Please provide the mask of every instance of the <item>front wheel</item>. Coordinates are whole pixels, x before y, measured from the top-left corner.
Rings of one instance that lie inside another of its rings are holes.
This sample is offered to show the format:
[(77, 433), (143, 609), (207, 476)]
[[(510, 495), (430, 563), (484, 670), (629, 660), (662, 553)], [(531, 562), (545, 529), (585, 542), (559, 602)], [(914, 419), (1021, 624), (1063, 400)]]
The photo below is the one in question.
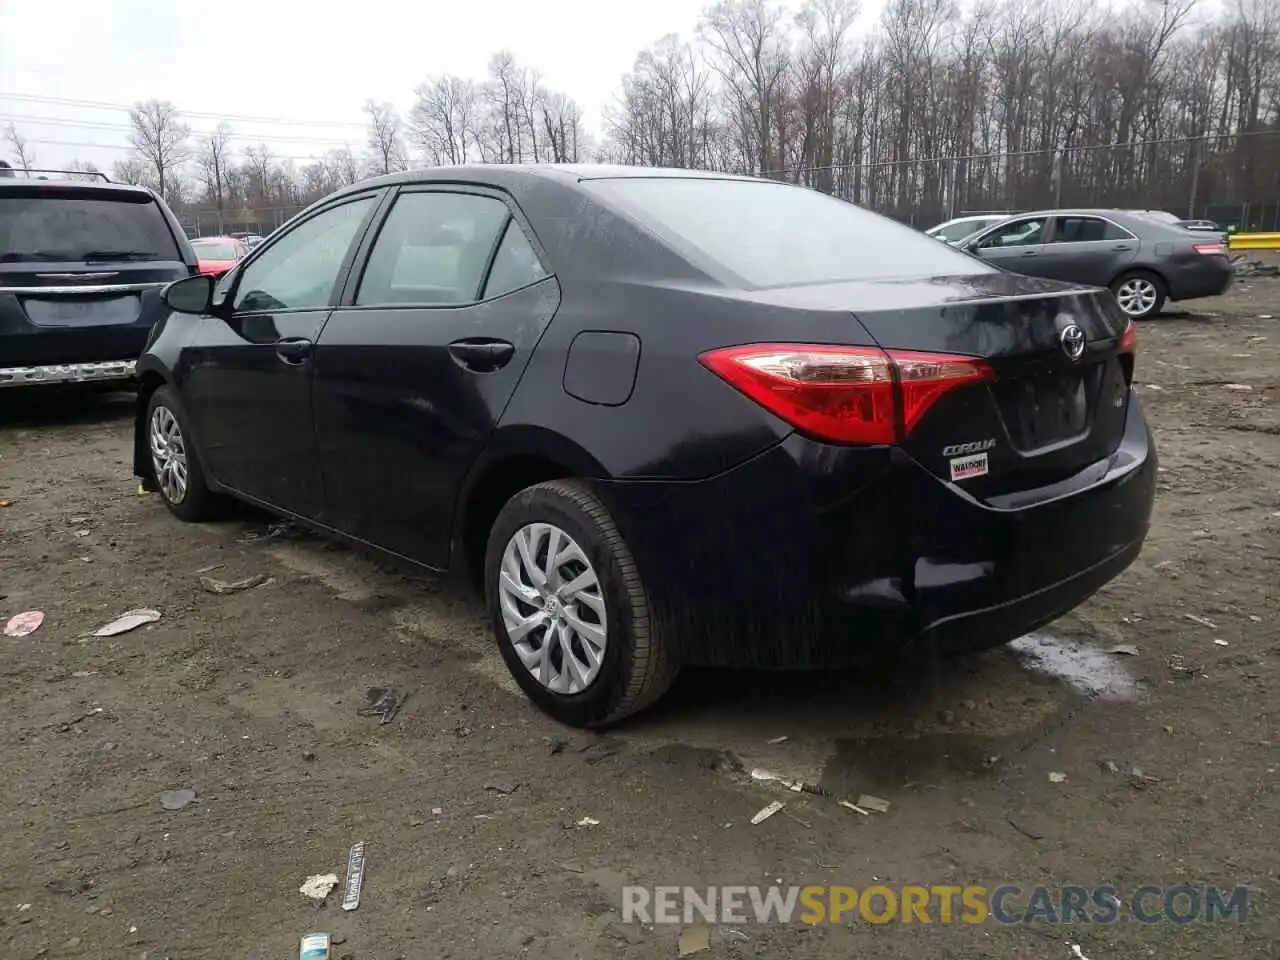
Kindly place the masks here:
[(188, 422), (175, 390), (169, 384), (158, 388), (150, 398), (147, 415), (147, 445), (156, 484), (165, 504), (174, 515), (187, 522), (197, 522), (214, 518), (217, 514), (218, 500), (207, 487), (202, 464), (192, 442)]
[(522, 490), (503, 507), (491, 530), (485, 558), (486, 595), (500, 651), (518, 685), (539, 708), (561, 722), (577, 728), (609, 725), (652, 704), (671, 686), (678, 668), (670, 655), (650, 606), (638, 568), (606, 505), (583, 481), (550, 481)]
[(1156, 275), (1145, 272), (1135, 271), (1121, 276), (1112, 283), (1111, 288), (1118, 304), (1123, 312), (1133, 320), (1141, 320), (1154, 316), (1160, 312), (1167, 297), (1167, 292), (1161, 279)]

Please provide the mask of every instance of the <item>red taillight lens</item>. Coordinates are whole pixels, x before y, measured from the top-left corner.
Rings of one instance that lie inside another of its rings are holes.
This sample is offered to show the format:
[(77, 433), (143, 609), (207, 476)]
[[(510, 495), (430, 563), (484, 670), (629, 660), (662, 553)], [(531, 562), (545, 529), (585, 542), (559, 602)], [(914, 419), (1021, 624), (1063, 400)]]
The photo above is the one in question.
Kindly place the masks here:
[(1227, 251), (1227, 246), (1222, 243), (1203, 243), (1201, 244), (1193, 244), (1193, 249), (1198, 253), (1204, 255), (1224, 255)]
[(1131, 354), (1136, 352), (1136, 327), (1132, 319), (1128, 319), (1127, 325), (1120, 338), (1119, 349), (1121, 353), (1127, 353)]
[(893, 444), (904, 438), (943, 395), (959, 386), (992, 378), (987, 363), (967, 356), (898, 351), (867, 347), (796, 344), (750, 344), (703, 353), (700, 362), (750, 398), (803, 433), (825, 441), (846, 444)]

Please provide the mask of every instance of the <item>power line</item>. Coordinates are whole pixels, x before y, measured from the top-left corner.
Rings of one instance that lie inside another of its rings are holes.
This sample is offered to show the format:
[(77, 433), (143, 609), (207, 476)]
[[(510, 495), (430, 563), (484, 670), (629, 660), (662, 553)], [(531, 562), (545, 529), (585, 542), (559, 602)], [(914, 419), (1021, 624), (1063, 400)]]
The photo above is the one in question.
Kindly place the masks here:
[[(294, 126), (363, 129), (364, 124), (350, 121), (335, 122), (217, 113), (197, 111), (179, 110), (183, 116), (232, 122), (290, 125)], [(96, 101), (22, 94), (0, 93), (0, 100), (7, 100), (40, 104), (69, 106), (120, 112), (130, 112), (135, 109), (135, 105)]]
[[(87, 149), (96, 149), (122, 151), (128, 152), (134, 150), (130, 145), (122, 144), (97, 143), (42, 139), (24, 139), (25, 143), (34, 145), (68, 147)], [(323, 161), (324, 157), (312, 155), (289, 155), (272, 158), (281, 161), (287, 160), (302, 161)]]
[[(133, 130), (132, 125), (92, 121), (80, 121), (63, 118), (7, 114), (0, 117), (0, 123), (26, 123), (89, 130), (103, 130), (129, 132)], [(275, 134), (255, 135), (245, 135), (230, 131), (229, 138), (252, 142), (272, 142), (297, 143), (338, 146), (350, 144), (354, 138), (294, 137)], [(219, 131), (212, 130), (191, 130), (191, 135), (195, 137), (209, 136)]]

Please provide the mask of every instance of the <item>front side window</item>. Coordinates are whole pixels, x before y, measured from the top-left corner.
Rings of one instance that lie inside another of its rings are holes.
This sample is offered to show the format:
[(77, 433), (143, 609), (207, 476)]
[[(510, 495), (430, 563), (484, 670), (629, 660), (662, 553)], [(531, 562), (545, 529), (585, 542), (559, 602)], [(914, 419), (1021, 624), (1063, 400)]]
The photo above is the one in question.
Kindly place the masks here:
[(758, 288), (869, 279), (970, 274), (995, 270), (924, 233), (818, 191), (767, 180), (734, 180), (703, 177), (632, 177), (583, 181), (582, 187), (617, 204), (621, 209), (691, 261), (709, 260), (747, 285)]
[(1043, 244), (1045, 220), (1040, 219), (1014, 221), (999, 228), (983, 238), (980, 245), (982, 249), (1003, 248)]
[(356, 306), (433, 305), (455, 305), (473, 303), (479, 298), (482, 279), (495, 245), (510, 216), (507, 206), (495, 198), (473, 194), (442, 192), (416, 192), (402, 194), (395, 203), (375, 241), (356, 296)]
[(327, 210), (305, 221), (282, 236), (242, 271), (233, 307), (239, 311), (302, 309), (317, 309), (332, 305), (333, 292), (345, 258), (374, 200), (374, 196), (366, 196)]

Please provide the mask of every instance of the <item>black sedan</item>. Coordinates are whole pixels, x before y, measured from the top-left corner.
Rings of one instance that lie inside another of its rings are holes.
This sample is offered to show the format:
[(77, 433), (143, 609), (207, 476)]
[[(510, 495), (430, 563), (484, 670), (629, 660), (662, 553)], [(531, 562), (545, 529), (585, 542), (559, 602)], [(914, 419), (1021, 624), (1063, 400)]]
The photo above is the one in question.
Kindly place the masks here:
[(1225, 237), (1189, 229), (1175, 218), (1170, 223), (1147, 211), (1091, 210), (1045, 210), (1018, 215), (966, 241), (965, 250), (1001, 268), (1027, 275), (1110, 288), (1124, 313), (1134, 319), (1144, 319), (1158, 314), (1167, 301), (1180, 301), (1222, 295), (1234, 279)]
[(605, 167), (493, 165), (392, 174), (344, 189), (297, 216), (221, 280), (195, 276), (167, 288), (171, 315), (141, 358), (135, 471), (180, 519), (201, 521), (232, 496), (431, 569), (460, 572), (485, 591), (500, 651), (522, 688), (543, 710), (572, 725), (606, 725), (653, 702), (683, 664), (816, 669), (864, 664), (880, 657), (1000, 645), (1064, 614), (1122, 572), (1141, 551), (1152, 507), (1157, 457), (1134, 392), (1134, 329), (1106, 291), (1011, 275), (854, 205), (793, 185), (693, 172)]

